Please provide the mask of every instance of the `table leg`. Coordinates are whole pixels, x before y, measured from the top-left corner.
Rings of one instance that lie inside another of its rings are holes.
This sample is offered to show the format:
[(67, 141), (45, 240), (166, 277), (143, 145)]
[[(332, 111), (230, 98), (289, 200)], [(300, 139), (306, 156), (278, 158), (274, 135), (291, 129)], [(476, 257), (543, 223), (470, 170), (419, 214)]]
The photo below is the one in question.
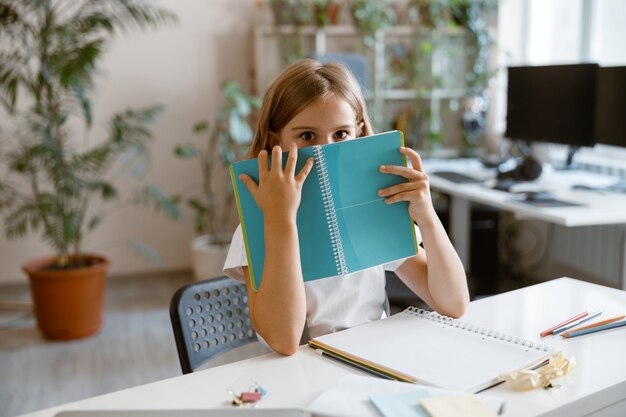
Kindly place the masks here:
[(450, 232), (452, 242), (466, 271), (470, 271), (470, 244), (471, 222), (471, 203), (466, 199), (456, 196), (451, 196), (450, 201)]
[(621, 289), (626, 291), (626, 225), (622, 225), (621, 246), (622, 253), (621, 254), (621, 263), (620, 267), (621, 283)]

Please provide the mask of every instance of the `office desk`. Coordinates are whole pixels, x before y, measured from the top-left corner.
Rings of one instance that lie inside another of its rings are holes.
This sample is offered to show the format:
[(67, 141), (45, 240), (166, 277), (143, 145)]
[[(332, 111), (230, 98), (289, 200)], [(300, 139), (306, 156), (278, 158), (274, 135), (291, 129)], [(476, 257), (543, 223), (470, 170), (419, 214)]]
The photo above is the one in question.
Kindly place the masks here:
[[(228, 398), (227, 388), (239, 391), (247, 389), (253, 377), (269, 392), (257, 406), (267, 408), (306, 408), (310, 402), (344, 375), (360, 372), (320, 356), (307, 346), (301, 346), (295, 355), (288, 357), (271, 354), (108, 394), (28, 414), (31, 417), (50, 417), (62, 410), (93, 409), (177, 409), (220, 408)], [(584, 416), (592, 414), (607, 416), (626, 416), (626, 328), (619, 328), (566, 340), (554, 335), (542, 340), (576, 359), (578, 365), (569, 375), (559, 380), (560, 388), (520, 392), (501, 385), (486, 391), (489, 395), (503, 398), (505, 402), (505, 417), (549, 416)], [(464, 320), (510, 334), (538, 341), (541, 331), (583, 310), (602, 309), (604, 318), (626, 310), (626, 292), (568, 278), (555, 280), (471, 302)]]
[[(626, 193), (602, 193), (595, 191), (571, 189), (573, 184), (598, 185), (608, 185), (617, 181), (615, 177), (582, 171), (563, 171), (545, 170), (538, 180), (516, 186), (516, 190), (539, 190), (548, 191), (556, 198), (564, 201), (583, 204), (583, 207), (566, 207), (540, 208), (521, 202), (523, 195), (495, 190), (488, 185), (495, 182), (494, 178), (495, 174), (494, 170), (486, 170), (477, 159), (453, 160), (432, 159), (423, 161), (425, 172), (430, 174), (436, 171), (455, 171), (487, 180), (486, 184), (458, 184), (433, 175), (429, 175), (431, 189), (450, 195), (450, 235), (457, 252), (467, 271), (471, 270), (470, 255), (471, 203), (478, 203), (515, 213), (518, 217), (539, 220), (569, 227), (580, 226), (594, 226), (614, 224), (626, 228)], [(622, 239), (622, 243), (621, 288), (626, 290), (626, 239)]]

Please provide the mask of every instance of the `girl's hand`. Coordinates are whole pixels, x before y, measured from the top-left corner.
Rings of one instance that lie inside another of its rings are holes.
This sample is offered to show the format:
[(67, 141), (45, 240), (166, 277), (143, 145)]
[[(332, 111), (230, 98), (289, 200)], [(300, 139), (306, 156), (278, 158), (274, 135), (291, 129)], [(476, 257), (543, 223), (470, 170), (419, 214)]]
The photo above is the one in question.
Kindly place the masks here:
[(379, 190), (378, 195), (385, 198), (386, 204), (391, 204), (400, 201), (407, 201), (409, 204), (409, 211), (411, 218), (419, 224), (428, 217), (434, 214), (430, 193), (429, 180), (427, 175), (423, 172), (423, 168), (420, 156), (412, 149), (405, 147), (400, 147), (400, 152), (409, 158), (411, 162), (412, 168), (402, 166), (386, 165), (380, 166), (380, 172), (387, 174), (394, 174), (408, 179), (408, 182), (403, 183)]
[(297, 145), (292, 143), (285, 168), (282, 168), (282, 150), (280, 146), (275, 146), (272, 150), (272, 156), (271, 169), (268, 165), (268, 152), (264, 150), (260, 152), (258, 157), (259, 177), (258, 186), (253, 179), (247, 175), (241, 174), (239, 178), (250, 192), (266, 218), (286, 219), (295, 221), (297, 212), (301, 199), (301, 192), (303, 184), (314, 164), (314, 158), (309, 158), (299, 173), (295, 176), (295, 170), (297, 159)]

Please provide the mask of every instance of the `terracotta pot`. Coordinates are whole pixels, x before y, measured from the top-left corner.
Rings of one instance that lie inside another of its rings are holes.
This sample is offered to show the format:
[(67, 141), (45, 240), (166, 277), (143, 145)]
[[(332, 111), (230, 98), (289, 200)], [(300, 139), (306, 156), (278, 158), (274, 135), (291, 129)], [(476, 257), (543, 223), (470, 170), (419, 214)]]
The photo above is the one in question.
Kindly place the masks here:
[(83, 338), (96, 334), (100, 329), (103, 322), (102, 317), (106, 274), (110, 264), (106, 258), (95, 255), (84, 255), (94, 264), (87, 267), (63, 270), (49, 268), (56, 263), (56, 257), (49, 257), (30, 261), (23, 266), (23, 270), (28, 274), (35, 312), (39, 329), (47, 339), (66, 340)]

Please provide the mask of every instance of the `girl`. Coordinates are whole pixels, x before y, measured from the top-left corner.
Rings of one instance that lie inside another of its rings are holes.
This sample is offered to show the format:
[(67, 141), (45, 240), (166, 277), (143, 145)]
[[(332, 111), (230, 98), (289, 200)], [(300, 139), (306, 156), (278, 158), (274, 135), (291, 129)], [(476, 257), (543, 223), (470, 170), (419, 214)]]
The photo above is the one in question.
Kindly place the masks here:
[[(373, 134), (359, 85), (350, 72), (339, 63), (322, 64), (305, 58), (288, 66), (267, 91), (261, 108), (258, 127), (248, 157), (259, 157), (259, 184), (244, 174), (239, 178), (251, 193), (264, 215), (265, 243), (265, 256), (261, 287), (255, 293), (251, 288), (241, 226), (235, 231), (224, 268), (225, 273), (235, 279), (246, 282), (252, 323), (258, 335), (273, 351), (286, 355), (294, 354), (299, 345), (314, 337), (382, 318), (385, 299), (385, 270), (395, 271), (402, 281), (433, 309), (443, 315), (458, 317), (464, 314), (469, 298), (464, 269), (432, 205), (427, 177), (424, 173), (419, 155), (411, 149), (402, 147), (398, 150), (412, 161), (412, 168), (400, 166), (380, 166), (381, 173), (407, 178), (406, 183), (379, 190), (379, 194), (389, 204), (407, 200), (410, 215), (419, 227), (425, 249), (412, 257), (346, 275), (304, 282), (302, 276), (296, 218), (303, 183), (313, 168), (313, 160), (309, 160), (299, 172), (295, 172), (297, 148), (349, 140)], [(286, 166), (282, 168), (282, 149), (289, 150)], [(268, 155), (272, 152), (272, 165), (268, 167)], [(358, 164), (358, 154), (353, 161)]]

